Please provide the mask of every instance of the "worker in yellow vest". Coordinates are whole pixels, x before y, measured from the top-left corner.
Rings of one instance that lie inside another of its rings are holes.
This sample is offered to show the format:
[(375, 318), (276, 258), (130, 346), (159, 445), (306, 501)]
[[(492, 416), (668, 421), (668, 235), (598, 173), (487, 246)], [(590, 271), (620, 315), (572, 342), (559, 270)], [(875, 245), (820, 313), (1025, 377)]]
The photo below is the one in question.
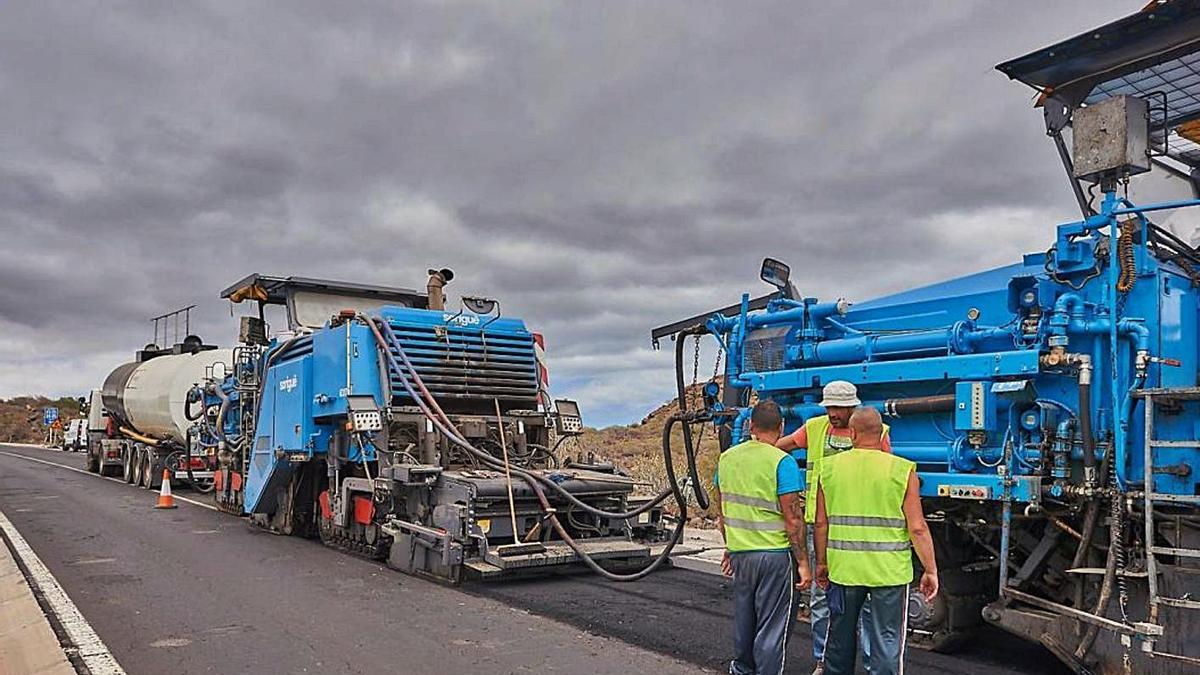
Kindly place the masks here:
[[(810, 418), (793, 433), (783, 436), (776, 444), (781, 450), (788, 451), (805, 467), (806, 491), (805, 520), (810, 527), (814, 523), (816, 512), (815, 495), (819, 480), (818, 468), (822, 459), (850, 449), (854, 443), (848, 420), (860, 403), (855, 385), (847, 381), (837, 380), (829, 382), (823, 389), (821, 404), (827, 414)], [(809, 605), (813, 642), (813, 658), (818, 665), (813, 675), (820, 675), (825, 651), (825, 636), (828, 630), (829, 611), (823, 590), (813, 583), (809, 589)], [(870, 674), (871, 645), (868, 631), (861, 631), (861, 642), (867, 670)], [(810, 565), (815, 565), (812, 531), (809, 526), (807, 548)], [(891, 453), (891, 444), (887, 426), (884, 424), (883, 449)], [(869, 612), (864, 612), (864, 620), (869, 620)]]
[(849, 424), (856, 440), (854, 448), (821, 461), (820, 480), (816, 495), (817, 512), (814, 530), (816, 549), (816, 583), (825, 589), (830, 612), (824, 663), (824, 675), (850, 675), (855, 672), (857, 632), (863, 607), (871, 607), (871, 620), (864, 622), (863, 630), (872, 634), (871, 675), (899, 675), (903, 671), (909, 586), (914, 576), (912, 553), (915, 549), (923, 569), (918, 590), (931, 601), (939, 587), (933, 543), (923, 514), (915, 463), (882, 451), (883, 426), (878, 410), (862, 407), (853, 413)]
[(753, 408), (750, 420), (751, 439), (728, 449), (721, 454), (714, 482), (717, 488), (719, 526), (727, 546), (721, 566), (724, 573), (734, 578), (734, 655), (729, 672), (735, 675), (777, 675), (783, 672), (796, 583), (807, 585), (812, 579), (805, 549), (806, 528), (801, 512), (799, 468), (794, 458), (773, 446), (784, 429), (779, 405), (764, 399)]

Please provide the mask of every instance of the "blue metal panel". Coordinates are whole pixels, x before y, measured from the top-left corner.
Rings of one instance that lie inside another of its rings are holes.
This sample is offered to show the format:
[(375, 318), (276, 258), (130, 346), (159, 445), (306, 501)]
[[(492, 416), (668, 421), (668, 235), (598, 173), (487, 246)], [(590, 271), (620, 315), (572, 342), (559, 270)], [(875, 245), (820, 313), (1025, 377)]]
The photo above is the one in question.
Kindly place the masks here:
[[(471, 314), (387, 307), (381, 313), (432, 394), (442, 400), (470, 400), (486, 402), (495, 399), (505, 403), (535, 407), (539, 392), (538, 367), (533, 335), (518, 318), (500, 318)], [(405, 389), (393, 373), (391, 384), (392, 398), (401, 401), (409, 400)]]
[(987, 354), (977, 354), (808, 368), (762, 373), (749, 373), (744, 376), (752, 388), (759, 391), (770, 392), (814, 388), (833, 380), (845, 380), (858, 384), (904, 382), (922, 382), (936, 380), (984, 379), (1017, 376), (1028, 376), (1038, 373), (1038, 355), (1036, 350)]
[(382, 375), (377, 347), (373, 334), (367, 326), (354, 322), (349, 322), (338, 327), (321, 329), (315, 332), (313, 337), (314, 363), (313, 367), (314, 387), (312, 398), (316, 418), (347, 415), (346, 396), (351, 395), (372, 395), (381, 408), (389, 402), (382, 384)]

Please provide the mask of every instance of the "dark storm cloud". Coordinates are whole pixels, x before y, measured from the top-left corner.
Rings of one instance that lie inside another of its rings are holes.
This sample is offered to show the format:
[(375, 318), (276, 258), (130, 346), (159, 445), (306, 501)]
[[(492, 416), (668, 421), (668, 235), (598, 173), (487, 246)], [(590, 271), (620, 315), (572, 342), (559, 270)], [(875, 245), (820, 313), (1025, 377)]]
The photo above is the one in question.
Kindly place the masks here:
[(670, 391), (667, 355), (648, 352), (650, 327), (733, 301), (745, 290), (759, 291), (754, 272), (763, 254), (789, 259), (805, 293), (858, 299), (999, 264), (1045, 245), (1053, 221), (1071, 216), (1072, 203), (1027, 92), (990, 69), (995, 63), (1138, 9), (1116, 2), (942, 3), (597, 3), (315, 2), (175, 4), (6, 3), (0, 12), (0, 223), (0, 397), (31, 391), (70, 392), (95, 385), (113, 363), (149, 338), (148, 316), (196, 301), (195, 328), (211, 339), (230, 340), (233, 324), (216, 294), (252, 270), (421, 287), (425, 266), (446, 264), (460, 273), (450, 290), (490, 294), (547, 334), (558, 393), (581, 397), (594, 423), (636, 418)]

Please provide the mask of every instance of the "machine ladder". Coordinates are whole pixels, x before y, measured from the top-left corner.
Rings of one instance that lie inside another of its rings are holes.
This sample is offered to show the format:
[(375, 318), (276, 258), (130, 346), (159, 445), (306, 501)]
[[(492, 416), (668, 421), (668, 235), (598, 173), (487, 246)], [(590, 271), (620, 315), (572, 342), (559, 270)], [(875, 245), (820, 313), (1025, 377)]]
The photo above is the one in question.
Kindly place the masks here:
[(1200, 496), (1159, 493), (1154, 491), (1154, 448), (1184, 447), (1195, 448), (1200, 446), (1200, 440), (1161, 440), (1154, 437), (1154, 418), (1156, 405), (1160, 401), (1200, 400), (1200, 387), (1186, 388), (1163, 388), (1142, 390), (1136, 394), (1144, 399), (1144, 483), (1143, 500), (1147, 571), (1148, 577), (1149, 623), (1158, 624), (1160, 609), (1162, 605), (1186, 609), (1200, 609), (1200, 600), (1171, 597), (1160, 595), (1158, 587), (1158, 555), (1191, 558), (1200, 558), (1200, 549), (1154, 546), (1156, 529), (1154, 502), (1200, 505)]
[(243, 440), (243, 454), (240, 464), (239, 471), (243, 487), (248, 480), (249, 454), (254, 438), (257, 425), (256, 415), (258, 407), (258, 396), (261, 385), (261, 379), (258, 368), (262, 353), (261, 347), (240, 346), (234, 349), (234, 371), (236, 375), (236, 387), (239, 394), (239, 411), (241, 423), (241, 433)]

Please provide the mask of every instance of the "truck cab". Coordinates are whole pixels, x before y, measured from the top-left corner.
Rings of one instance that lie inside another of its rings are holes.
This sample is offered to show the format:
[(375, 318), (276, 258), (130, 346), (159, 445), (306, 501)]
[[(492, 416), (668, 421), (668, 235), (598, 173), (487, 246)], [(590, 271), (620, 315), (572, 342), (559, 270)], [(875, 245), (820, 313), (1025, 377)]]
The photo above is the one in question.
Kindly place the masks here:
[(92, 389), (88, 398), (86, 428), (86, 446), (87, 455), (86, 468), (90, 472), (106, 476), (118, 475), (122, 466), (122, 440), (112, 437), (110, 417), (103, 403), (102, 389)]

